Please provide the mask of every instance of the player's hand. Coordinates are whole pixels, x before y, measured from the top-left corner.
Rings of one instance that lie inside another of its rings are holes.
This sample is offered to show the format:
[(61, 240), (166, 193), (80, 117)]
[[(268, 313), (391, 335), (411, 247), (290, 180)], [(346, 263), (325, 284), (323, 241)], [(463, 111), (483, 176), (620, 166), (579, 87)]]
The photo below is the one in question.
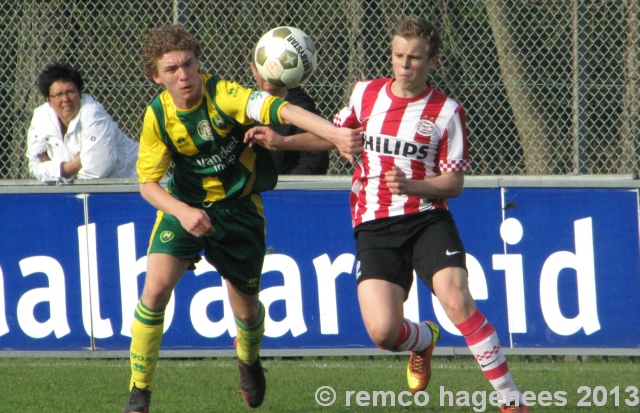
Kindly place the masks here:
[(408, 193), (409, 180), (406, 175), (404, 171), (396, 166), (395, 166), (384, 174), (384, 179), (391, 193), (395, 195), (407, 195)]
[(335, 137), (332, 141), (340, 153), (340, 155), (347, 159), (352, 165), (355, 161), (355, 155), (361, 153), (363, 149), (363, 134), (362, 129), (338, 128)]
[(279, 149), (279, 145), (281, 145), (284, 137), (280, 135), (267, 126), (257, 126), (252, 128), (245, 133), (244, 142), (251, 147), (255, 144), (257, 144), (271, 150), (275, 150)]
[(176, 216), (181, 224), (188, 232), (197, 237), (207, 236), (213, 234), (215, 230), (211, 223), (210, 219), (206, 212), (200, 209), (186, 206)]

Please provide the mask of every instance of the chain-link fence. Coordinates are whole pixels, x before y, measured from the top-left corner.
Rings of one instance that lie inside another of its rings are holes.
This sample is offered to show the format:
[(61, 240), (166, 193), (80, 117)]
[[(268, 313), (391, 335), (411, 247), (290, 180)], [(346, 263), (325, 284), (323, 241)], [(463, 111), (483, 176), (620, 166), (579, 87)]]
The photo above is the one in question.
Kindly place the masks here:
[[(62, 59), (79, 68), (85, 77), (86, 91), (100, 101), (130, 137), (138, 140), (144, 109), (160, 89), (141, 74), (139, 53), (143, 36), (150, 27), (180, 22), (201, 39), (203, 47), (202, 71), (215, 73), (250, 87), (254, 85), (248, 66), (252, 47), (262, 33), (278, 25), (295, 26), (310, 34), (319, 50), (318, 68), (305, 87), (328, 120), (347, 100), (354, 80), (390, 75), (389, 33), (398, 17), (410, 14), (422, 15), (437, 23), (444, 37), (444, 48), (432, 83), (462, 103), (466, 110), (475, 175), (620, 174), (638, 173), (640, 169), (639, 100), (638, 92), (639, 56), (638, 1), (464, 0), (337, 0), (202, 1), (182, 0), (3, 0), (0, 9), (0, 65), (0, 179), (29, 178), (25, 161), (26, 135), (33, 109), (43, 102), (35, 87), (35, 78), (46, 64)], [(329, 174), (348, 174), (351, 167), (334, 154)]]

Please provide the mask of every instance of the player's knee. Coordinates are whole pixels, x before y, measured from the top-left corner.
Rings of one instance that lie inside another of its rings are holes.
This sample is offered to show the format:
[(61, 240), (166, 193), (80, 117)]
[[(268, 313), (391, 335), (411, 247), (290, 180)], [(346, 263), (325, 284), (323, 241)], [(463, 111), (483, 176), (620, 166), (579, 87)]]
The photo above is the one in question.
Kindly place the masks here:
[(244, 311), (239, 310), (235, 312), (234, 313), (234, 317), (236, 320), (241, 322), (245, 324), (254, 324), (259, 319), (259, 315), (257, 312), (253, 312), (245, 309)]
[(464, 297), (448, 297), (448, 299), (440, 299), (440, 304), (450, 320), (455, 324), (457, 324), (466, 320), (474, 313), (477, 308), (472, 300), (465, 300)]
[(374, 344), (379, 348), (385, 350), (393, 351), (396, 345), (396, 341), (397, 339), (396, 335), (393, 335), (386, 331), (376, 330), (374, 331), (369, 331), (369, 335)]
[(141, 298), (143, 304), (147, 307), (155, 311), (163, 311), (169, 303), (172, 293), (172, 289), (168, 288), (146, 288), (146, 285)]

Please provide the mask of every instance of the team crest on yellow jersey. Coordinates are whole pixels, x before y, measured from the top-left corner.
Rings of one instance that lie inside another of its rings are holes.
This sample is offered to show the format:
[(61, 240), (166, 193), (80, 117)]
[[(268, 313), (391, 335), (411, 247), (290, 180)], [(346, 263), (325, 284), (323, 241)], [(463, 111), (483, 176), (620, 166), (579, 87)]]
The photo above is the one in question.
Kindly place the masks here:
[(213, 130), (208, 120), (203, 120), (198, 123), (197, 128), (199, 134), (202, 139), (209, 141), (213, 140), (214, 138)]
[(226, 128), (227, 125), (223, 118), (221, 117), (216, 113), (211, 117), (211, 121), (215, 127), (222, 130)]

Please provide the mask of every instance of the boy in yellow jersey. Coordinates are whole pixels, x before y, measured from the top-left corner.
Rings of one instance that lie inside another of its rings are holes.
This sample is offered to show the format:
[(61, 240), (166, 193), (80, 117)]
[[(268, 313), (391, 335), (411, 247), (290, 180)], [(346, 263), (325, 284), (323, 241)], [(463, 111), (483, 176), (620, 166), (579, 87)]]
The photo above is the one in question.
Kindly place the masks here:
[[(333, 126), (331, 122), (271, 95), (250, 89), (212, 75), (199, 73), (200, 46), (197, 39), (178, 24), (151, 30), (144, 42), (143, 59), (145, 74), (166, 89), (152, 101), (145, 114), (137, 166), (141, 196), (159, 210), (150, 241), (145, 282), (132, 325), (130, 392), (122, 413), (148, 413), (151, 399), (153, 373), (157, 363), (163, 332), (164, 310), (178, 281), (186, 270), (193, 269), (203, 250), (205, 259), (214, 266), (225, 280), (237, 328), (236, 345), (243, 397), (250, 407), (261, 406), (267, 385), (258, 354), (264, 331), (265, 310), (258, 297), (265, 250), (265, 222), (260, 192), (275, 187), (277, 175), (269, 153), (264, 148), (250, 147), (243, 142), (244, 133), (252, 124), (291, 123), (337, 145), (341, 154), (353, 162), (353, 155), (362, 149), (362, 132)], [(173, 173), (165, 191), (158, 183), (173, 162)]]

